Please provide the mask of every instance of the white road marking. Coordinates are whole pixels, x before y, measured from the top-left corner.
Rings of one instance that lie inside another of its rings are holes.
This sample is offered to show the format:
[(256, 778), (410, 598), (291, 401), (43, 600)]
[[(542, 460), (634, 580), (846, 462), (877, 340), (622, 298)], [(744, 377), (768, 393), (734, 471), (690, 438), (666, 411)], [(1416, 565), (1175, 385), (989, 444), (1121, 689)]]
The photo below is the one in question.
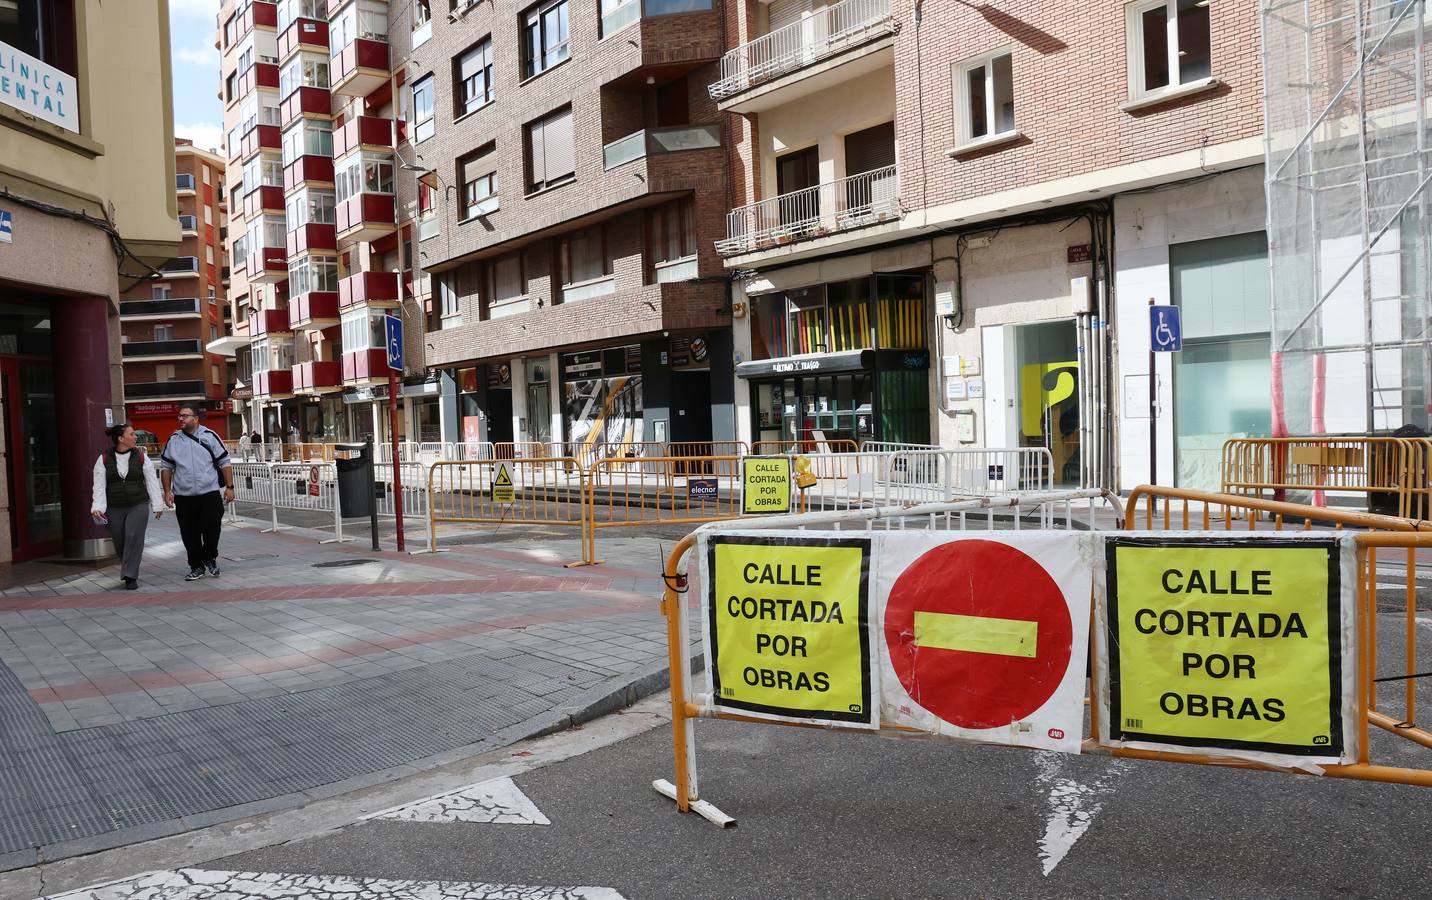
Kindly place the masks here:
[(59, 894), (41, 900), (291, 900), (304, 897), (340, 897), (344, 900), (626, 900), (615, 890), (602, 887), (549, 887), (442, 881), (417, 881), (292, 874), (185, 869), (170, 871), (151, 872), (118, 881)]
[(362, 820), (377, 819), (416, 822), (456, 822), (531, 825), (550, 825), (551, 823), (510, 778), (502, 777), (365, 816)]
[(1039, 853), (1043, 862), (1043, 875), (1048, 876), (1090, 826), (1108, 796), (1112, 794), (1116, 780), (1122, 773), (1125, 766), (1121, 761), (1115, 761), (1090, 784), (1083, 784), (1061, 774), (1066, 756), (1045, 750), (1036, 753), (1036, 780), (1047, 795), (1047, 817), (1044, 833), (1039, 842)]

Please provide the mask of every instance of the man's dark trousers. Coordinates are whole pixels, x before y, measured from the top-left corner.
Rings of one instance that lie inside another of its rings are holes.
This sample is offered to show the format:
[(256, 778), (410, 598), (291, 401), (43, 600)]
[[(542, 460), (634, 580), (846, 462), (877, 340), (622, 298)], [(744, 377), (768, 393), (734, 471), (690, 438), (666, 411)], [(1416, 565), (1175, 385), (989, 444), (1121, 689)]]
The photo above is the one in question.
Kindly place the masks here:
[(196, 496), (174, 496), (175, 510), (190, 568), (192, 569), (217, 560), (217, 551), (225, 505), (220, 491), (214, 491)]

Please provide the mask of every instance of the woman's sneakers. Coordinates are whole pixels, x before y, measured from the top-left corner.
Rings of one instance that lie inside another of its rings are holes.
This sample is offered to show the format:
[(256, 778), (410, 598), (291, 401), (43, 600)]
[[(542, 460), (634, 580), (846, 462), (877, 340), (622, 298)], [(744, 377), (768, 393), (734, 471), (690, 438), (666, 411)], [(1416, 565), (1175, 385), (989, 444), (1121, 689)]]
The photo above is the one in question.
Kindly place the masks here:
[(137, 590), (138, 587), (137, 578), (123, 577), (122, 580), (124, 590)]

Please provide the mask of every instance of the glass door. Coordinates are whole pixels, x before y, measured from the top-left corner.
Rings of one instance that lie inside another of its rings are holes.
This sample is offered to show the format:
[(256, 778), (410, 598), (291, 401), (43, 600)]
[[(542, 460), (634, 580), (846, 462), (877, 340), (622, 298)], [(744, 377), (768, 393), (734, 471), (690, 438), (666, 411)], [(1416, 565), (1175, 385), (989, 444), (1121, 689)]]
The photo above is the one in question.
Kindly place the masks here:
[(11, 358), (0, 358), (0, 376), (3, 380), (6, 448), (9, 462), (10, 518), (13, 560), (20, 561), (59, 553), (62, 548), (63, 528), (61, 510), (57, 413), (54, 392), (53, 367), (46, 361)]
[(1052, 458), (1052, 477), (1056, 486), (1077, 486), (1080, 480), (1080, 417), (1078, 384), (1079, 372), (1075, 327), (1072, 320), (1018, 326), (1016, 331), (1016, 360), (1018, 375), (1019, 447), (1047, 447)]

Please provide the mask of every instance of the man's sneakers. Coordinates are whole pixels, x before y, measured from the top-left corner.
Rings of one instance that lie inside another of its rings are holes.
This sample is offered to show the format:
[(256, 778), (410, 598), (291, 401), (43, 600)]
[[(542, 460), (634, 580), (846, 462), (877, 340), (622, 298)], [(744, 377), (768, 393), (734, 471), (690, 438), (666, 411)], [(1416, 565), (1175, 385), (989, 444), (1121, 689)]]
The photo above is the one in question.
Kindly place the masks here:
[(220, 569), (217, 564), (216, 559), (205, 563), (205, 569), (210, 577), (219, 577), (220, 573)]
[(190, 582), (199, 580), (205, 577), (205, 568), (202, 566), (194, 566), (185, 577), (185, 580)]

